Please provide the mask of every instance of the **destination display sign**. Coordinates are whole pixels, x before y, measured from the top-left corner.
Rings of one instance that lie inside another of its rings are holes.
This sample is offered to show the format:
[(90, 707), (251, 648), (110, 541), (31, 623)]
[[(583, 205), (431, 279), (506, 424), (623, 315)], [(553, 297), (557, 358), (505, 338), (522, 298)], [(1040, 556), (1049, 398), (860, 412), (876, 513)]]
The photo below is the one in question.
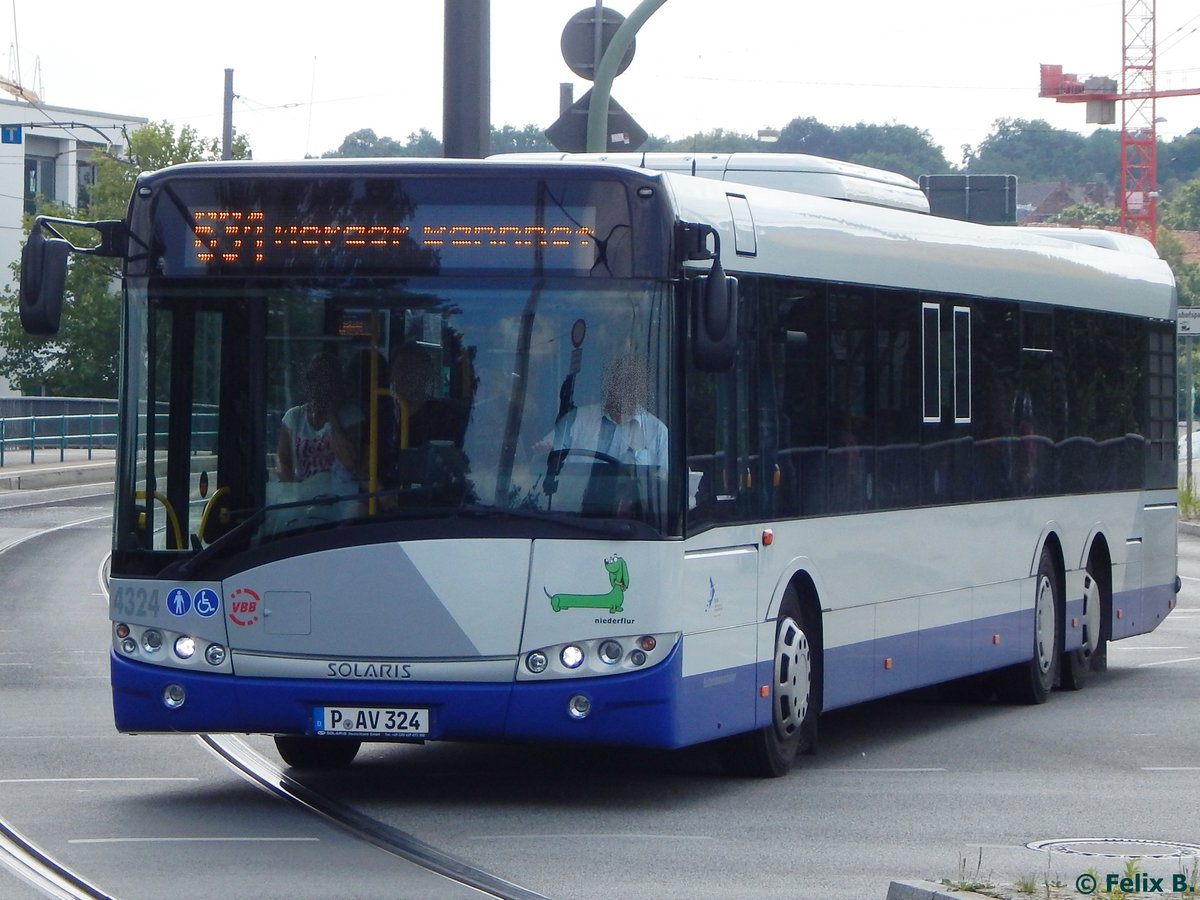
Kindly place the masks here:
[(306, 222), (280, 211), (216, 209), (192, 210), (193, 230), (191, 265), (204, 268), (243, 268), (270, 267), (273, 263), (301, 264), (323, 256), (350, 257), (358, 268), (418, 263), (420, 268), (498, 268), (529, 267), (541, 257), (540, 265), (546, 269), (589, 269), (595, 258), (594, 208), (556, 209), (556, 225), (531, 221), (533, 211), (527, 208), (482, 206), (474, 208), (436, 208), (421, 213), (414, 222), (380, 222), (380, 214), (355, 222), (353, 210), (346, 221)]
[(601, 239), (618, 232), (622, 245), (631, 240), (629, 204), (624, 185), (610, 181), (565, 180), (555, 183), (521, 178), (325, 178), (308, 181), (265, 175), (251, 178), (199, 179), (170, 183), (154, 193), (155, 233), (160, 237), (157, 272), (166, 277), (247, 274), (276, 275), (441, 274), (484, 271), (589, 274), (599, 261), (623, 263)]

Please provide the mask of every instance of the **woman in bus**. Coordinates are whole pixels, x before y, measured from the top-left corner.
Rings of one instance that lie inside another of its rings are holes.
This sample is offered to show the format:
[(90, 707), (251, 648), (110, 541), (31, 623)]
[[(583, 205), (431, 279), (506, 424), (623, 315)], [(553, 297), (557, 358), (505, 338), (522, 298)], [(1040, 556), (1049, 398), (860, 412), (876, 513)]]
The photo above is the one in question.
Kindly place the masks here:
[(358, 460), (358, 430), (362, 416), (361, 411), (345, 402), (341, 369), (335, 356), (322, 352), (313, 358), (304, 375), (309, 401), (288, 409), (283, 418), (277, 446), (279, 477), (283, 482), (302, 482), (327, 473), (333, 493), (357, 493), (356, 472)]

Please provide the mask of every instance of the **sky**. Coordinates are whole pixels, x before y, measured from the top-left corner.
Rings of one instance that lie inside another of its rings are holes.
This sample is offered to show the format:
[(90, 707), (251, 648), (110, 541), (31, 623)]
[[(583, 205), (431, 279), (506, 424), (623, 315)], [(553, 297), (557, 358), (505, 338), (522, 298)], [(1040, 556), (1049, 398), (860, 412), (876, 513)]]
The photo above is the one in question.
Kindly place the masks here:
[[(1006, 0), (997, 3), (956, 0), (844, 0), (840, 3), (787, 0), (666, 0), (639, 31), (633, 64), (614, 82), (613, 97), (651, 134), (677, 139), (717, 128), (753, 134), (809, 115), (830, 126), (895, 123), (926, 130), (951, 163), (962, 162), (962, 145), (978, 146), (999, 118), (1043, 119), (1055, 127), (1090, 133), (1082, 105), (1037, 98), (1040, 63), (1057, 63), (1073, 74), (1121, 77), (1122, 0)], [(364, 0), (336, 3), (295, 0), (208, 0), (202, 3), (70, 0), (10, 0), (0, 4), (1, 74), (37, 91), (47, 104), (191, 125), (204, 136), (220, 137), (225, 68), (234, 69), (234, 126), (249, 139), (255, 159), (292, 160), (336, 149), (348, 133), (365, 128), (401, 141), (422, 128), (442, 136), (443, 4), (440, 0)], [(571, 82), (577, 99), (591, 86), (571, 73), (561, 56), (561, 32), (573, 13), (594, 7), (594, 0), (491, 0), (491, 118), (494, 125), (548, 127), (557, 117), (561, 82)], [(1157, 0), (1158, 88), (1200, 88), (1200, 12), (1194, 0)], [(1200, 96), (1158, 100), (1159, 135), (1166, 140), (1200, 127)], [(606, 0), (604, 4), (628, 16), (639, 0)]]

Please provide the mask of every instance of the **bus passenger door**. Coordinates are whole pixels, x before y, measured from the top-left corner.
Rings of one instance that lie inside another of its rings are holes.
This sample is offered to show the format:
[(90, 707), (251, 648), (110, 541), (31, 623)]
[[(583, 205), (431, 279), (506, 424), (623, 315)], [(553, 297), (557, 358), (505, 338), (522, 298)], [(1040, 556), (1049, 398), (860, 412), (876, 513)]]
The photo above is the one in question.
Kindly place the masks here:
[(693, 740), (706, 740), (755, 727), (758, 686), (758, 627), (768, 614), (769, 597), (759, 599), (759, 544), (763, 528), (761, 522), (769, 513), (770, 479), (764, 477), (763, 443), (754, 389), (756, 352), (746, 320), (754, 306), (746, 296), (739, 310), (739, 364), (729, 372), (705, 372), (689, 365), (686, 391), (686, 458), (687, 466), (686, 535), (683, 581), (684, 676), (686, 705), (683, 724)]

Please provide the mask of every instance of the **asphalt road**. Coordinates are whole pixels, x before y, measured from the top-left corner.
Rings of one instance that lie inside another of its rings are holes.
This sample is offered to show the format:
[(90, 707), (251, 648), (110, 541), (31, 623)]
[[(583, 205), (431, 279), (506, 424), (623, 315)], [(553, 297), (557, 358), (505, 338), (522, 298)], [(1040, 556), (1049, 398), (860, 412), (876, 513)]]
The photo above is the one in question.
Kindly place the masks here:
[[(103, 892), (123, 900), (220, 897), (297, 898), (469, 897), (479, 895), (386, 854), (257, 790), (189, 736), (122, 736), (113, 730), (108, 678), (109, 623), (97, 573), (110, 544), (111, 495), (89, 496), (85, 489), (71, 489), (55, 505), (21, 505), (13, 494), (0, 497), (0, 607), (0, 820)], [(44, 896), (0, 864), (0, 898)]]
[[(1026, 877), (1072, 883), (1083, 871), (1121, 872), (1124, 861), (1040, 853), (1024, 845), (1057, 838), (1103, 837), (1200, 843), (1195, 797), (1200, 765), (1200, 539), (1180, 537), (1180, 570), (1185, 580), (1179, 607), (1154, 634), (1111, 645), (1109, 672), (1095, 676), (1079, 694), (1055, 693), (1044, 706), (1022, 708), (932, 690), (833, 713), (822, 721), (821, 749), (782, 780), (728, 779), (704, 747), (674, 754), (554, 747), (369, 745), (349, 770), (312, 781), (314, 787), (489, 871), (552, 897), (706, 898), (757, 897), (884, 898), (891, 879), (979, 877), (1002, 883)], [(26, 510), (0, 504), (0, 547), (39, 527), (61, 528), (0, 553), (0, 818), (118, 897), (414, 897), (461, 894), (249, 786), (189, 737), (115, 735), (106, 684), (108, 627), (95, 577), (109, 540), (108, 498), (83, 498)], [(0, 866), (0, 897), (39, 896)], [(1177, 872), (1179, 862), (1143, 863), (1143, 870)], [(269, 739), (251, 741), (271, 754)]]

